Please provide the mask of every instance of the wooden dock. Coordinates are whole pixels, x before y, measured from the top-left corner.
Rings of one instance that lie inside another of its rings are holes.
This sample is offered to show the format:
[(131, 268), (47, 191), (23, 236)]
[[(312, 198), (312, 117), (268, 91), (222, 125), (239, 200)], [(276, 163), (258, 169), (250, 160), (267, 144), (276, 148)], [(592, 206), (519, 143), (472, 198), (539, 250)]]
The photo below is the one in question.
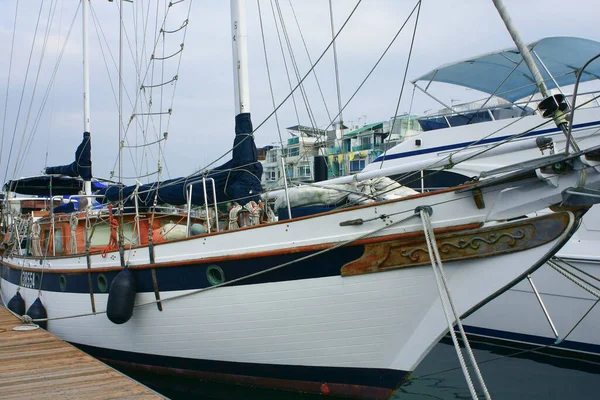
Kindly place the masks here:
[(44, 399), (164, 399), (164, 397), (83, 352), (42, 329), (22, 331), (12, 329), (23, 324), (6, 309), (0, 305), (0, 398), (5, 399), (25, 399), (29, 398)]

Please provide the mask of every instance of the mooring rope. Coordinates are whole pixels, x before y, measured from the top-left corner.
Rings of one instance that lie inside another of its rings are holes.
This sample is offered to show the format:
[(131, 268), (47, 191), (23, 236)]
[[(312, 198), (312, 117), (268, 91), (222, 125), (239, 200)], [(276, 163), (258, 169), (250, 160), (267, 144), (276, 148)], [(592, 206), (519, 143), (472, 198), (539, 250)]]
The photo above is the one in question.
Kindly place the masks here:
[(442, 306), (448, 325), (449, 330), (457, 353), (458, 358), (470, 392), (473, 399), (478, 399), (472, 380), (458, 342), (453, 326), (454, 324), (452, 320), (445, 301), (447, 300), (452, 311), (454, 319), (460, 331), (468, 355), (476, 375), (484, 393), (486, 399), (491, 400), (490, 395), (471, 348), (469, 344), (457, 310), (452, 299), (443, 268), (430, 218), (431, 209), (424, 207), (417, 208), (423, 224), (425, 237), (432, 266)]

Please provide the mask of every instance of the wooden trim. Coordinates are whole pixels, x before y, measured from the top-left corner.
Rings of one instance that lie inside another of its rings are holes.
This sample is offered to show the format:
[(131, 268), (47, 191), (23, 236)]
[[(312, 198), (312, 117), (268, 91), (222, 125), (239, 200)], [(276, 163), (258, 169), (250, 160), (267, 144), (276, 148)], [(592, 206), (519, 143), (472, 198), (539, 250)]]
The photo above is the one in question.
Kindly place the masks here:
[[(449, 262), (482, 258), (490, 256), (519, 252), (546, 244), (557, 238), (568, 228), (572, 213), (557, 213), (535, 218), (522, 220), (507, 224), (457, 232), (435, 233), (438, 248), (442, 262)], [(341, 276), (349, 276), (380, 272), (403, 268), (427, 265), (431, 264), (430, 258), (425, 237), (422, 235), (415, 238), (409, 238), (402, 240), (389, 240), (366, 245), (363, 255), (358, 259), (348, 263), (341, 268)]]
[[(323, 250), (334, 246), (338, 243), (331, 243), (303, 246), (291, 249), (289, 248), (258, 252), (248, 253), (237, 255), (231, 255), (203, 258), (181, 261), (176, 261), (152, 264), (131, 265), (129, 268), (133, 269), (164, 268), (179, 266), (191, 265), (201, 263), (219, 263), (225, 261), (267, 257), (304, 252), (311, 252)], [(414, 238), (423, 237), (423, 231), (417, 231), (387, 236), (361, 239), (351, 243), (349, 246), (353, 246), (374, 244), (388, 241), (407, 240)], [(478, 223), (467, 224), (433, 230), (438, 235), (455, 232), (468, 231), (479, 228), (482, 225)], [(68, 274), (88, 272), (90, 270), (83, 268), (78, 269), (44, 269), (44, 273)], [(3, 261), (1, 263), (12, 269), (35, 272), (39, 272), (41, 268), (22, 267), (8, 264)], [(92, 268), (90, 272), (103, 272), (118, 271), (123, 269), (119, 266), (112, 267)]]

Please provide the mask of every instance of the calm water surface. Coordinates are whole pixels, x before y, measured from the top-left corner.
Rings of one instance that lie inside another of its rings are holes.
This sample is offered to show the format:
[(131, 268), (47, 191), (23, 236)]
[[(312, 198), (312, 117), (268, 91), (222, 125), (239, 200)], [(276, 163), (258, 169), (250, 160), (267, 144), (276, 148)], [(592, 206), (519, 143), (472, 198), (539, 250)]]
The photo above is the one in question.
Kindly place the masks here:
[[(492, 398), (496, 400), (521, 399), (540, 400), (585, 399), (600, 399), (600, 362), (544, 354), (529, 351), (524, 353), (521, 349), (504, 345), (482, 343), (473, 341), (471, 343)], [(445, 400), (470, 399), (470, 394), (458, 362), (454, 347), (447, 338), (437, 344), (412, 375), (412, 379), (401, 387), (392, 399), (398, 400), (418, 400), (441, 399)], [(229, 399), (288, 399), (297, 400), (336, 399), (331, 397), (297, 394), (271, 390), (255, 389), (233, 385), (209, 383), (174, 382), (166, 379), (129, 374), (134, 378), (172, 399), (197, 399), (206, 400)]]

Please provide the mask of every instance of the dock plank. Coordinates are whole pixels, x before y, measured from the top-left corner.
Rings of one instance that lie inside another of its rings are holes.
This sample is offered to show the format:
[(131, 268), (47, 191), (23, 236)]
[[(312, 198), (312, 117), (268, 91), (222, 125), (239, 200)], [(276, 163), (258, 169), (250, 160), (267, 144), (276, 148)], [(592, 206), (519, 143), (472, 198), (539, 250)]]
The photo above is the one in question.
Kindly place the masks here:
[(14, 331), (14, 327), (20, 325), (20, 321), (4, 308), (0, 306), (0, 391), (2, 399), (21, 399), (25, 398), (48, 399), (83, 399), (90, 400), (121, 399), (133, 399), (137, 400), (164, 399), (164, 397), (88, 355), (82, 351), (41, 329), (30, 331)]

